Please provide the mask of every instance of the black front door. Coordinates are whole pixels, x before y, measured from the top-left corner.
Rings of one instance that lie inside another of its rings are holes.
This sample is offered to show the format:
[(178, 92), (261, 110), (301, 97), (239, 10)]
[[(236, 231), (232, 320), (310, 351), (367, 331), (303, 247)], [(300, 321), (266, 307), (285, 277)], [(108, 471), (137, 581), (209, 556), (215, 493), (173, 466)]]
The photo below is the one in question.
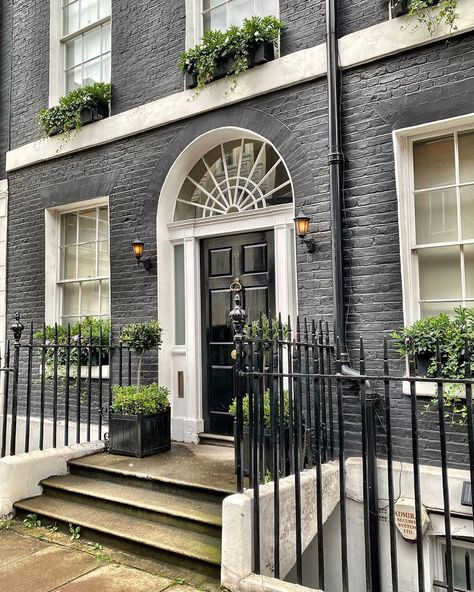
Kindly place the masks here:
[(228, 315), (233, 307), (233, 294), (229, 288), (237, 277), (242, 285), (242, 299), (249, 321), (256, 320), (261, 312), (269, 315), (275, 313), (275, 283), (273, 231), (263, 231), (226, 237), (207, 239), (201, 242), (202, 310), (203, 332), (203, 407), (206, 432), (231, 436), (233, 432), (233, 419), (228, 410), (234, 396), (232, 367), (233, 333)]

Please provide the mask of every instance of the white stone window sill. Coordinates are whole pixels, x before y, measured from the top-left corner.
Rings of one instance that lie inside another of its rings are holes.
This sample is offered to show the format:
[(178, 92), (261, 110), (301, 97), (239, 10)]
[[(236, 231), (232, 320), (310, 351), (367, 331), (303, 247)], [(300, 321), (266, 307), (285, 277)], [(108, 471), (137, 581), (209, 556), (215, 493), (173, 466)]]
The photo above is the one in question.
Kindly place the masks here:
[[(417, 397), (437, 397), (437, 389), (438, 385), (434, 381), (433, 383), (415, 382), (415, 391)], [(403, 382), (403, 393), (407, 395), (411, 395), (411, 387), (408, 376), (407, 380)], [(465, 398), (465, 392), (463, 388), (459, 395), (460, 399)], [(451, 384), (456, 384), (454, 383), (443, 383), (444, 390)]]

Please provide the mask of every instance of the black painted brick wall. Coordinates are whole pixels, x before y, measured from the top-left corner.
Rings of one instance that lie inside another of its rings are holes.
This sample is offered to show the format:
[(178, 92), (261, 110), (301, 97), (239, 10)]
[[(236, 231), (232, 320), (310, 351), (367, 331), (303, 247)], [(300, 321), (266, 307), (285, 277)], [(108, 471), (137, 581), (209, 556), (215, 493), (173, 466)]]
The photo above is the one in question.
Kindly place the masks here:
[(8, 150), (9, 138), (9, 110), (10, 74), (11, 62), (10, 58), (11, 48), (11, 18), (12, 14), (11, 7), (11, 0), (4, 0), (0, 5), (0, 179), (6, 178), (5, 167), (5, 154)]

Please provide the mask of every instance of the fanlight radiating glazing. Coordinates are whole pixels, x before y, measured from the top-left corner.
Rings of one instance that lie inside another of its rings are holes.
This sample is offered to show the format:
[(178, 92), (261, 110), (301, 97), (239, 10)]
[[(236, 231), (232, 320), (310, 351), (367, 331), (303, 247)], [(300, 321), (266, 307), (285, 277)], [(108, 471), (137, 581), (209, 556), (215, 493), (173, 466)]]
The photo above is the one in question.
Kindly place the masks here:
[(293, 198), (291, 183), (285, 166), (281, 158), (271, 146), (265, 142), (251, 139), (240, 139), (220, 144), (211, 150), (196, 163), (184, 181), (178, 196), (174, 220), (195, 219), (255, 210), (285, 203), (291, 203)]

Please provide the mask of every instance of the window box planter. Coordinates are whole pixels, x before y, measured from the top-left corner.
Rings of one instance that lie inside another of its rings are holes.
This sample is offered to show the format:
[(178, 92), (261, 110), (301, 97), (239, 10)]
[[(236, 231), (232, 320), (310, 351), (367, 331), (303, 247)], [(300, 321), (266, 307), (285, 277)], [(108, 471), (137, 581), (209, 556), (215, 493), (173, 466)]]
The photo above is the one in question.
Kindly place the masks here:
[[(92, 108), (85, 108), (81, 111), (80, 115), (81, 127), (91, 123), (93, 123), (109, 117), (109, 110), (108, 105), (100, 104)], [(49, 132), (48, 136), (50, 137), (61, 134), (64, 131), (60, 128), (55, 128)]]
[[(275, 60), (275, 48), (273, 42), (263, 41), (256, 44), (249, 53), (248, 58), (248, 69)], [(208, 82), (210, 83), (220, 79), (225, 78), (231, 70), (234, 62), (233, 58), (228, 57), (218, 60), (213, 79)], [(197, 87), (197, 75), (192, 69), (185, 72), (185, 79), (186, 89), (191, 89)]]
[[(391, 13), (392, 19), (407, 14), (409, 9), (409, 0), (391, 0)], [(433, 5), (439, 4), (440, 0), (434, 0)]]
[(170, 450), (171, 446), (170, 415), (170, 409), (169, 407), (164, 411), (153, 414), (127, 415), (114, 413), (112, 410), (109, 415), (109, 435), (110, 439), (109, 448), (110, 453), (141, 458), (153, 454)]

